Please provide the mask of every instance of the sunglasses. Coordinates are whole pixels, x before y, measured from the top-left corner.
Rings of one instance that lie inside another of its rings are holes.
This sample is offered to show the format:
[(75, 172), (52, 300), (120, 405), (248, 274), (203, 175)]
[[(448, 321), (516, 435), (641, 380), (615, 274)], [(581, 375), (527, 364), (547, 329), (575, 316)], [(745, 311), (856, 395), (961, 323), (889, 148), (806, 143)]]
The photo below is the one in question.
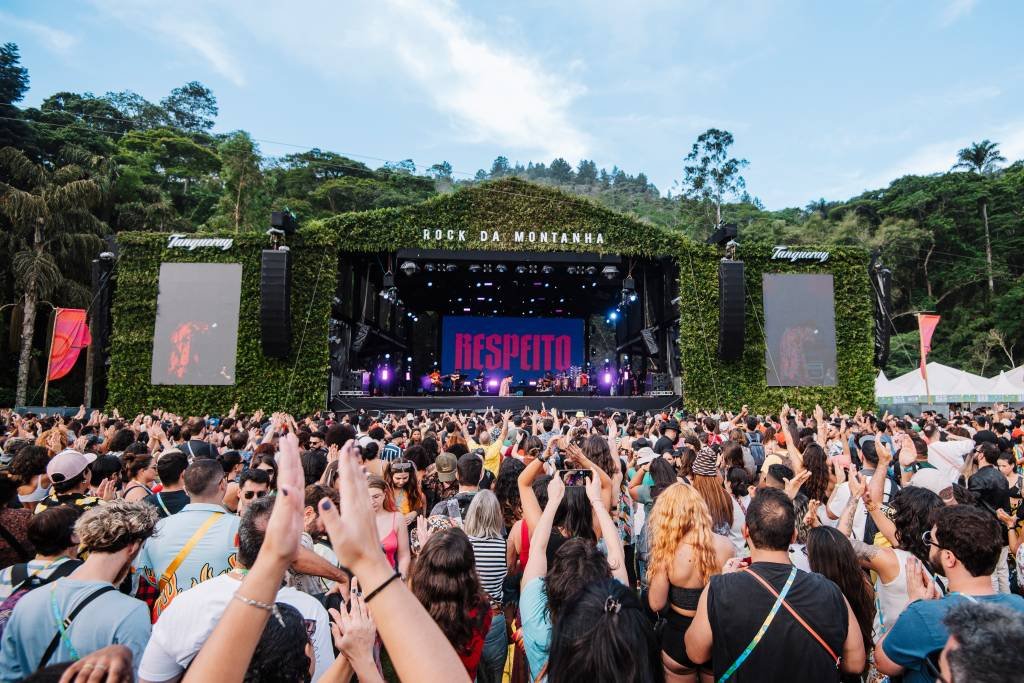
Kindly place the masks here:
[(411, 472), (413, 467), (411, 463), (401, 463), (397, 464), (391, 464), (391, 471), (394, 473), (406, 473)]
[(259, 491), (254, 491), (250, 490), (243, 493), (243, 497), (248, 500), (250, 500), (254, 497), (259, 498), (266, 496), (268, 492), (263, 490)]
[(933, 546), (941, 550), (948, 550), (948, 549), (938, 544), (935, 540), (931, 530), (928, 530), (923, 533), (921, 537), (923, 542), (928, 546)]

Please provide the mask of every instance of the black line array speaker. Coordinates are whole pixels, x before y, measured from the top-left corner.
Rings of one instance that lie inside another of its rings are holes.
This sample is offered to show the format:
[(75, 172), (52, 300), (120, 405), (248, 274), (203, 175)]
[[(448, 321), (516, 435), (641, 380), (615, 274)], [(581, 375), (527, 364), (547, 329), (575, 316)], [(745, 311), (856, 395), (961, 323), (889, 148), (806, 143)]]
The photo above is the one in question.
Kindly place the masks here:
[(641, 336), (650, 356), (656, 356), (659, 350), (658, 343), (654, 335), (655, 329), (653, 328), (645, 328), (641, 330)]
[(261, 342), (264, 355), (273, 358), (286, 358), (291, 353), (292, 331), (290, 305), (291, 283), (291, 267), (290, 252), (285, 248), (275, 250), (263, 250), (261, 264), (261, 297), (260, 301), (261, 319)]
[(718, 357), (725, 362), (739, 360), (743, 354), (745, 337), (745, 299), (744, 266), (742, 261), (723, 260), (719, 264), (719, 334)]

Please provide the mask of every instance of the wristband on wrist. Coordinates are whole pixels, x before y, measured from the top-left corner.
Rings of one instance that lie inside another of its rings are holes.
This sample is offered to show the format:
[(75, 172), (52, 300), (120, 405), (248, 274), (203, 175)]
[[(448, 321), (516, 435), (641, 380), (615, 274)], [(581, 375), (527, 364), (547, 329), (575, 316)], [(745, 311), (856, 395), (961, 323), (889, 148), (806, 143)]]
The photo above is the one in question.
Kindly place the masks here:
[(401, 577), (399, 573), (395, 572), (378, 587), (363, 596), (364, 603), (368, 603), (390, 584)]

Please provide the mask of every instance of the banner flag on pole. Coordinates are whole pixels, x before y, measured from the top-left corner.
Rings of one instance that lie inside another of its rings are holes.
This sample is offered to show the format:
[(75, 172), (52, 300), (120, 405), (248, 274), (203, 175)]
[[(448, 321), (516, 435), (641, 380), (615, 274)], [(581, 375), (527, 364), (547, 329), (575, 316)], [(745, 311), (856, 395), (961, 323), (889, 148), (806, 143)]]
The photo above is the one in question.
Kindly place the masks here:
[(75, 365), (81, 349), (88, 347), (91, 342), (91, 336), (87, 323), (87, 310), (81, 309), (57, 308), (49, 360), (49, 380), (57, 380), (68, 374)]
[(939, 315), (929, 314), (918, 314), (918, 318), (920, 341), (920, 370), (925, 383), (926, 393), (930, 402), (931, 398), (926, 366), (927, 360), (927, 356), (931, 349), (931, 342), (933, 334), (941, 318)]

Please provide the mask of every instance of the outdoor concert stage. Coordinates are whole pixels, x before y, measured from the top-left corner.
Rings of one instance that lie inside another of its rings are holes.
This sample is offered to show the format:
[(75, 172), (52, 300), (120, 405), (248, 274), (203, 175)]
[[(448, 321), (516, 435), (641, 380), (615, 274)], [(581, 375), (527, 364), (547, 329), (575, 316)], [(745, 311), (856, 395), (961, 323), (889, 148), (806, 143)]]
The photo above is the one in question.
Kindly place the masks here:
[(656, 412), (675, 408), (680, 405), (681, 397), (673, 395), (632, 397), (618, 396), (517, 396), (503, 397), (466, 395), (448, 397), (420, 396), (335, 396), (328, 407), (333, 411), (343, 411), (420, 412), (424, 410), (435, 412), (452, 412), (483, 411), (492, 406), (498, 411), (509, 410), (517, 411), (526, 407), (535, 410), (555, 408), (561, 412), (573, 413), (581, 411), (589, 415), (602, 411), (609, 412)]

